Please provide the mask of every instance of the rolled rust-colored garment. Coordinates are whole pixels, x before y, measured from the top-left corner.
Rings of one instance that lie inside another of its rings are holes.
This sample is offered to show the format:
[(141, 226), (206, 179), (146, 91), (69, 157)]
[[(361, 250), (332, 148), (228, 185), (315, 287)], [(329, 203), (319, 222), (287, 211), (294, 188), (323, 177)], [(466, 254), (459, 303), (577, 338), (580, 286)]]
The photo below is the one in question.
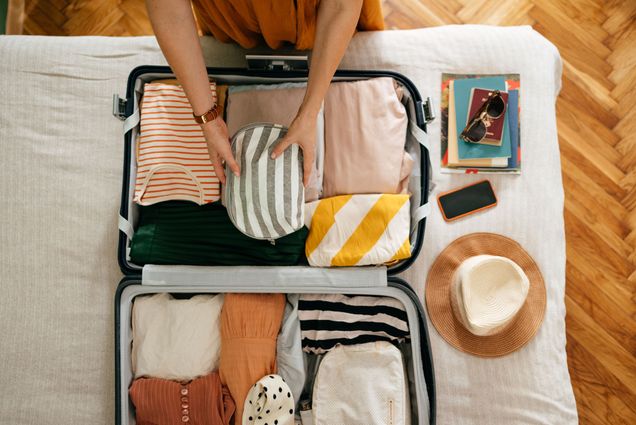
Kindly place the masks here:
[(129, 391), (131, 399), (135, 407), (137, 425), (172, 425), (177, 423), (205, 425), (228, 425), (235, 410), (235, 405), (226, 388), (222, 386), (217, 371), (203, 377), (184, 383), (169, 380), (154, 378), (140, 378), (134, 381)]

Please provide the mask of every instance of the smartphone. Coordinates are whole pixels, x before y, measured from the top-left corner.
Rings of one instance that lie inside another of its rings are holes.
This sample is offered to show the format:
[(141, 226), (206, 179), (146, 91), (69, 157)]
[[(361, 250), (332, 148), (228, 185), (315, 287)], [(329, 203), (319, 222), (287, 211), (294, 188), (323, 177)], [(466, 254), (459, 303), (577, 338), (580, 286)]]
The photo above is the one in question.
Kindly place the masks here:
[(451, 221), (464, 217), (473, 213), (493, 207), (497, 204), (497, 199), (491, 184), (488, 180), (484, 180), (437, 195), (438, 204), (443, 216), (444, 220)]

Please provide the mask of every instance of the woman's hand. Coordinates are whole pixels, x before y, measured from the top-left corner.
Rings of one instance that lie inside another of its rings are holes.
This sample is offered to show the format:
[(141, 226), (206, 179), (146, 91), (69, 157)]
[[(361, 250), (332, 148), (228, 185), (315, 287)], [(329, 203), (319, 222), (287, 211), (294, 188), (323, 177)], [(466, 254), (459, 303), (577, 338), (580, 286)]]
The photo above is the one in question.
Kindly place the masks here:
[(291, 144), (295, 144), (299, 145), (303, 152), (303, 176), (304, 186), (308, 185), (314, 166), (316, 136), (316, 123), (317, 115), (310, 113), (299, 112), (291, 124), (285, 137), (277, 144), (272, 153), (272, 160), (281, 155)]
[(232, 154), (228, 132), (226, 124), (221, 117), (216, 119), (201, 126), (208, 146), (209, 154), (217, 176), (223, 185), (226, 183), (226, 179), (223, 161), (228, 165), (231, 170), (236, 176), (240, 176), (240, 169)]
[[(199, 115), (203, 114), (212, 107), (212, 94), (194, 17), (190, 0), (147, 0), (148, 12), (152, 25), (161, 49), (182, 86), (192, 107), (193, 113)], [(223, 164), (223, 159), (237, 176), (241, 172), (232, 155), (230, 147), (227, 126), (220, 117), (201, 126), (208, 145), (211, 160), (214, 166), (216, 175), (222, 183), (226, 182)]]

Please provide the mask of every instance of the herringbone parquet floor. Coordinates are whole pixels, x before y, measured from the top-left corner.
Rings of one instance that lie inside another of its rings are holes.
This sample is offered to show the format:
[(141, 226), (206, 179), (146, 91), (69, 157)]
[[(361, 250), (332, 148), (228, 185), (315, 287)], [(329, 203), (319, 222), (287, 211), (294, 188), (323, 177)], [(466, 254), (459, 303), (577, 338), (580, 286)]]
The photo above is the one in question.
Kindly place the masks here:
[[(566, 290), (568, 357), (581, 423), (588, 424), (636, 424), (636, 79), (636, 0), (384, 0), (384, 9), (387, 25), (392, 28), (410, 28), (463, 23), (479, 23), (501, 25), (529, 24), (558, 46), (564, 61), (563, 88), (557, 104), (558, 124), (566, 201), (565, 212), (567, 247), (567, 286)], [(73, 35), (136, 35), (151, 34), (143, 0), (26, 0), (24, 30), (28, 34)]]

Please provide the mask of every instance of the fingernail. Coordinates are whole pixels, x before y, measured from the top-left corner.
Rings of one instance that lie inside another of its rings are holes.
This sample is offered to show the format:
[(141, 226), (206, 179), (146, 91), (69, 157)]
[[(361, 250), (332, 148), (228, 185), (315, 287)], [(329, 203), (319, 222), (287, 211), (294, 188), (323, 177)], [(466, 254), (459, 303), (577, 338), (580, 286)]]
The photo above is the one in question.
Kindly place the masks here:
[(240, 177), (240, 173), (237, 171), (233, 171), (233, 173), (236, 177)]
[(271, 159), (275, 159), (276, 157), (275, 153), (272, 153), (271, 155)]

